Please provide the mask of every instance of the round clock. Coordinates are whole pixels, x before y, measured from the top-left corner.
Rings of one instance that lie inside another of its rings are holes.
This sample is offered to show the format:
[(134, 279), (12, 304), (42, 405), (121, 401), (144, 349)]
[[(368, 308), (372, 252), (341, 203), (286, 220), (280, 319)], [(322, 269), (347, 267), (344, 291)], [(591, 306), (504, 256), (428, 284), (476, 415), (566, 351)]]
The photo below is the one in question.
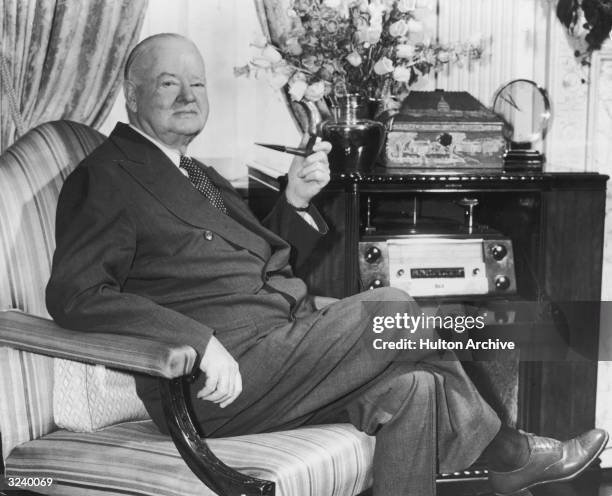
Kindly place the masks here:
[(543, 157), (539, 151), (533, 149), (534, 145), (545, 137), (552, 116), (550, 104), (546, 91), (534, 82), (526, 79), (516, 79), (505, 84), (496, 92), (493, 102), (493, 111), (504, 120), (503, 135), (507, 142), (506, 162), (543, 163)]

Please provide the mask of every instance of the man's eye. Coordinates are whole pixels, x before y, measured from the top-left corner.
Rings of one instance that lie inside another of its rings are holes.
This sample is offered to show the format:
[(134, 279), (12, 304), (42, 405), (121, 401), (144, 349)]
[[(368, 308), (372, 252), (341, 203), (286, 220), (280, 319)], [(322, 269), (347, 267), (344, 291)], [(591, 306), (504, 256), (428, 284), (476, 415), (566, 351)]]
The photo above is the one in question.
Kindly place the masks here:
[(193, 83), (192, 86), (195, 87), (201, 88), (205, 87), (205, 84), (201, 82), (197, 82), (199, 83)]
[(163, 81), (161, 84), (162, 87), (170, 87), (175, 85), (176, 83), (172, 81)]

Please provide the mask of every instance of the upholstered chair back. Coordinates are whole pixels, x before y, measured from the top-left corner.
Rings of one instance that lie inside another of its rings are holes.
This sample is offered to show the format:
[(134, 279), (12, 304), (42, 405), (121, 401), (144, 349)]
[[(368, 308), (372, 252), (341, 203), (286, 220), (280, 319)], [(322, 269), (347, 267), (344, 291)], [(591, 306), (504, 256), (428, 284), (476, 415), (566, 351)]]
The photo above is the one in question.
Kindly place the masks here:
[(43, 124), (29, 131), (0, 156), (0, 310), (15, 308), (40, 316), (48, 316), (44, 299), (44, 289), (50, 274), (50, 267), (55, 245), (55, 215), (59, 192), (65, 179), (81, 160), (103, 141), (104, 136), (90, 127), (70, 121), (56, 121)]
[[(45, 305), (44, 291), (49, 275), (55, 244), (54, 232), (56, 207), (61, 186), (68, 175), (84, 157), (102, 142), (104, 135), (84, 125), (68, 121), (57, 121), (44, 124), (28, 132), (0, 156), (0, 311), (11, 308), (18, 309), (40, 316), (48, 316)], [(0, 432), (2, 453), (0, 464), (15, 446), (54, 430), (53, 399), (54, 358), (20, 351), (6, 347), (0, 347)]]

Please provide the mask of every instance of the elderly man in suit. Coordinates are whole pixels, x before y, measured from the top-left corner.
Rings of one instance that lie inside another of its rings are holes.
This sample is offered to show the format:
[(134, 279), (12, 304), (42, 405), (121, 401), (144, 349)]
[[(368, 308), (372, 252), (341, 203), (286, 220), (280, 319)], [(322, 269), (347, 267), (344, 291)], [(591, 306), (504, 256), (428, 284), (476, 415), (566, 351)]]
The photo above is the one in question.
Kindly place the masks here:
[[(377, 437), (374, 464), (374, 495), (434, 495), (436, 470), (453, 471), (469, 466), (485, 449), (493, 463), (491, 481), (496, 492), (507, 494), (540, 483), (572, 477), (584, 469), (604, 448), (608, 434), (597, 429), (565, 443), (520, 433), (504, 426), (481, 398), (455, 359), (440, 360), (437, 352), (415, 351), (407, 357), (398, 351), (378, 356), (371, 351), (371, 317), (401, 311), (416, 315), (421, 311), (406, 293), (388, 288), (355, 295), (318, 310), (303, 281), (293, 275), (290, 258), (298, 265), (328, 228), (310, 201), (329, 181), (328, 143), (318, 143), (309, 157), (296, 158), (289, 171), (287, 187), (263, 225), (256, 219), (230, 184), (214, 170), (187, 156), (188, 145), (205, 125), (209, 111), (203, 59), (192, 42), (176, 34), (161, 34), (144, 40), (130, 53), (125, 74), (125, 93), (130, 125), (120, 123), (106, 141), (77, 167), (63, 186), (57, 213), (57, 246), (47, 293), (48, 310), (61, 325), (80, 330), (136, 334), (192, 346), (198, 352), (201, 374), (191, 391), (197, 417), (207, 436), (223, 436), (292, 428), (300, 425), (344, 420)], [(139, 378), (139, 392), (155, 422), (165, 430), (155, 383)], [(420, 329), (421, 337), (435, 337), (434, 330)]]

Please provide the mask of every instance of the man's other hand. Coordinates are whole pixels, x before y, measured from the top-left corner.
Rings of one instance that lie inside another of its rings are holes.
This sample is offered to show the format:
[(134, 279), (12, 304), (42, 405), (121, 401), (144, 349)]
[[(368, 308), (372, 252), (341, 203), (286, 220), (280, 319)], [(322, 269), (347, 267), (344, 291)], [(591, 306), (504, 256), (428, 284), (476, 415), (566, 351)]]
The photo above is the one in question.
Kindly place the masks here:
[[(288, 202), (295, 207), (302, 208), (307, 207), (313, 197), (320, 192), (323, 187), (328, 184), (330, 177), (330, 172), (327, 154), (331, 151), (331, 143), (323, 141), (314, 145), (313, 149), (313, 153), (306, 157), (295, 157), (288, 172), (288, 184), (286, 190), (286, 197)], [(309, 137), (307, 134), (302, 141), (300, 147), (305, 147)]]
[(242, 391), (242, 381), (238, 364), (216, 337), (212, 336), (207, 346), (204, 354), (200, 363), (200, 368), (206, 375), (205, 387), (198, 392), (197, 397), (202, 400), (211, 401), (218, 404), (222, 408), (232, 403), (239, 395)]

